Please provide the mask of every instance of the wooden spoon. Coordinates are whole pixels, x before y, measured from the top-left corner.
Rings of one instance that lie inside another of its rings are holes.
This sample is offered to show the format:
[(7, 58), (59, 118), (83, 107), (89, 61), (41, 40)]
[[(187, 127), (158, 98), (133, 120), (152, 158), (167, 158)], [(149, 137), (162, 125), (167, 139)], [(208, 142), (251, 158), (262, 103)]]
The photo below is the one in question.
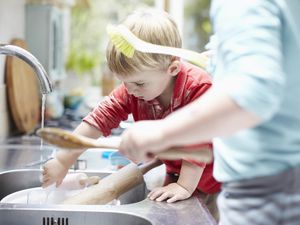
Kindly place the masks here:
[(39, 136), (45, 141), (50, 144), (66, 149), (76, 149), (97, 148), (108, 148), (117, 149), (119, 145), (119, 143), (114, 144), (112, 143), (106, 144), (108, 143), (101, 143), (97, 141), (94, 139), (90, 138), (65, 130), (58, 128), (47, 127), (45, 128), (41, 128), (37, 130), (37, 135)]
[[(51, 128), (42, 128), (37, 131), (37, 135), (50, 144), (66, 149), (76, 149), (99, 148), (103, 148), (118, 149), (120, 143), (117, 141), (113, 143), (109, 142), (103, 142), (77, 134), (58, 128)], [(184, 147), (175, 147), (167, 150), (163, 152), (157, 153), (156, 156), (161, 159), (166, 159), (170, 160), (179, 159), (193, 159), (201, 162), (210, 163), (213, 157), (212, 152), (207, 146), (199, 146), (192, 149), (190, 147), (188, 152)]]

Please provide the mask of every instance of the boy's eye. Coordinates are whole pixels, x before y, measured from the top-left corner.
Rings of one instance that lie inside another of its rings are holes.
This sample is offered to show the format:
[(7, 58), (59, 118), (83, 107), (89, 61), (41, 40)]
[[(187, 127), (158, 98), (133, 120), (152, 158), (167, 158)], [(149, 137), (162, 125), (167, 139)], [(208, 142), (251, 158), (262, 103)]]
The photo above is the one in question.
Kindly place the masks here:
[(141, 87), (145, 85), (145, 83), (136, 83), (135, 82), (136, 86)]

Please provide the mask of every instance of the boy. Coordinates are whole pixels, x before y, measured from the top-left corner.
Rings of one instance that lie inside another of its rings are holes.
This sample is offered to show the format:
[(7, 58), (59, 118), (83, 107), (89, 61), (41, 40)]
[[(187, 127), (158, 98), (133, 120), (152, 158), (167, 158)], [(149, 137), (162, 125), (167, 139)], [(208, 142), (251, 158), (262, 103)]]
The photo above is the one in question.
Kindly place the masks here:
[[(118, 87), (88, 115), (84, 118), (82, 123), (76, 128), (75, 132), (92, 138), (97, 138), (102, 135), (108, 136), (113, 128), (117, 127), (122, 120), (126, 120), (129, 114), (132, 114), (135, 121), (144, 120), (157, 120), (165, 117), (172, 112), (182, 107), (202, 95), (211, 85), (211, 80), (208, 74), (201, 69), (186, 63), (181, 62), (179, 58), (165, 55), (140, 53), (136, 51), (133, 58), (128, 58), (119, 52), (111, 42), (107, 48), (107, 60), (108, 66), (112, 73), (123, 83)], [(164, 187), (153, 190), (149, 195), (150, 200), (173, 202), (186, 199), (190, 197), (196, 189), (207, 194), (210, 198), (207, 200), (215, 199), (215, 195), (219, 192), (220, 184), (213, 179), (212, 174), (212, 164), (206, 165), (195, 161), (181, 160), (172, 161), (164, 160), (168, 173), (175, 174), (179, 174), (177, 182), (168, 185)], [(126, 26), (136, 35), (143, 40), (156, 44), (181, 48), (181, 39), (176, 25), (167, 13), (150, 10), (142, 10), (134, 13), (128, 17), (123, 23)], [(80, 154), (73, 152), (62, 151), (57, 154), (56, 159), (52, 160), (45, 164), (43, 186), (47, 186), (55, 182), (58, 186), (66, 174), (69, 168)], [(214, 210), (213, 214), (217, 215), (215, 201), (213, 205)]]

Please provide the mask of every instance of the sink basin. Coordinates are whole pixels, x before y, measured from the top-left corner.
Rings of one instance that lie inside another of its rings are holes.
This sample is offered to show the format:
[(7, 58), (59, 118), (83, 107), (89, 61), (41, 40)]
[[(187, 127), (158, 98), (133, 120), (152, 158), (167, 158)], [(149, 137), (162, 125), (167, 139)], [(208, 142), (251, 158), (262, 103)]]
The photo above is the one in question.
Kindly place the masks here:
[[(12, 193), (22, 190), (41, 186), (39, 179), (41, 174), (41, 170), (35, 169), (29, 169), (27, 170), (14, 170), (0, 173), (0, 184), (1, 182), (0, 191), (0, 200), (6, 196)], [(143, 183), (134, 188), (120, 196), (119, 200), (121, 204), (128, 204), (138, 202), (143, 200), (146, 196), (147, 192), (145, 184)], [(101, 178), (105, 176), (109, 175), (109, 173), (98, 172), (94, 172), (84, 171), (89, 176), (98, 176)]]
[[(56, 212), (54, 217), (53, 211), (60, 207), (65, 208), (61, 205), (48, 205), (14, 204), (2, 203), (2, 208), (7, 210), (0, 210), (0, 219), (1, 217), (0, 225), (5, 224), (25, 224), (31, 225), (38, 224), (47, 225), (62, 224), (66, 225), (71, 224), (115, 224), (151, 224), (149, 221), (136, 215), (132, 215), (127, 213), (102, 211), (98, 213), (78, 211), (78, 209), (71, 212), (62, 211), (62, 209)], [(0, 173), (0, 199), (14, 192), (25, 189), (40, 186), (39, 177), (41, 173), (41, 170), (35, 169), (29, 169), (27, 170), (13, 170)], [(119, 199), (122, 204), (128, 204), (138, 202), (145, 199), (146, 191), (145, 185), (142, 184), (122, 195)], [(84, 171), (87, 175), (92, 176), (96, 175), (102, 177), (110, 174), (106, 173)], [(83, 206), (72, 206), (76, 208), (75, 209)], [(12, 210), (8, 210), (11, 208), (15, 208)], [(95, 221), (99, 221), (99, 223), (95, 223)]]

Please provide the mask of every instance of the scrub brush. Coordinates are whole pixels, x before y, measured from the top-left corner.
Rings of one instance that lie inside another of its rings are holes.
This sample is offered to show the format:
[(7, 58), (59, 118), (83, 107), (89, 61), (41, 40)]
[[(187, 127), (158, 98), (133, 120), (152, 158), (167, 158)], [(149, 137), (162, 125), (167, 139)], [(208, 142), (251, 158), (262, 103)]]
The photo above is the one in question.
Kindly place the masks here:
[(193, 51), (185, 49), (178, 48), (159, 45), (153, 44), (142, 40), (135, 36), (126, 26), (122, 25), (115, 26), (109, 25), (107, 27), (107, 32), (112, 42), (118, 50), (122, 52), (126, 57), (132, 58), (136, 50), (141, 52), (148, 53), (153, 53), (169, 55), (180, 57), (185, 59), (191, 63), (205, 69), (208, 61), (208, 57)]

